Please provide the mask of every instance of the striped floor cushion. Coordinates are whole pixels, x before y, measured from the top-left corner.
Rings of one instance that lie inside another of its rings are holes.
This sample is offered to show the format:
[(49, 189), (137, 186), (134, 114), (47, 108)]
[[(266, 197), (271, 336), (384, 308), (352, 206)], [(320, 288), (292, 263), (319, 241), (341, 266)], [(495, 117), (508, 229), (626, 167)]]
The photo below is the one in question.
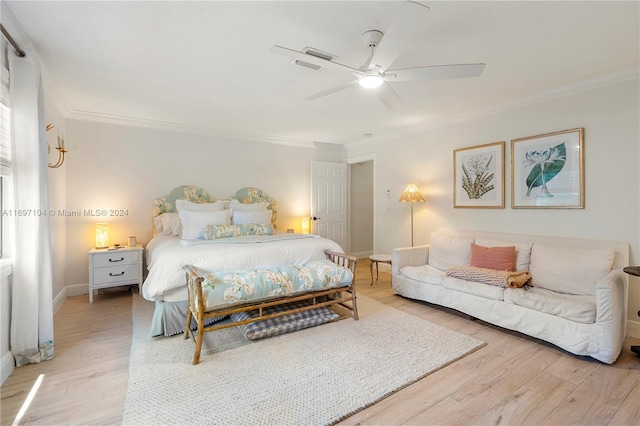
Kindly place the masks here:
[[(330, 309), (325, 307), (318, 308), (254, 322), (239, 326), (246, 338), (250, 340), (256, 340), (323, 324), (334, 320), (340, 316)], [(312, 303), (309, 301), (300, 301), (272, 307), (263, 310), (264, 315), (308, 306)], [(257, 317), (257, 311), (246, 311), (230, 314), (231, 320), (235, 322)]]

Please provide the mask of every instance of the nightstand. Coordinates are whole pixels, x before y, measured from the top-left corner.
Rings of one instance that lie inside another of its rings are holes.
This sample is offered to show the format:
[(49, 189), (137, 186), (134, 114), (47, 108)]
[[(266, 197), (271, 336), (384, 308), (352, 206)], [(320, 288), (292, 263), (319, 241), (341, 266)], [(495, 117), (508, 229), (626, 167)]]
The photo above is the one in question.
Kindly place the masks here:
[(141, 288), (143, 281), (143, 248), (140, 244), (133, 247), (125, 247), (117, 249), (93, 249), (88, 253), (89, 261), (89, 302), (93, 303), (94, 290), (125, 285), (129, 285), (138, 284)]

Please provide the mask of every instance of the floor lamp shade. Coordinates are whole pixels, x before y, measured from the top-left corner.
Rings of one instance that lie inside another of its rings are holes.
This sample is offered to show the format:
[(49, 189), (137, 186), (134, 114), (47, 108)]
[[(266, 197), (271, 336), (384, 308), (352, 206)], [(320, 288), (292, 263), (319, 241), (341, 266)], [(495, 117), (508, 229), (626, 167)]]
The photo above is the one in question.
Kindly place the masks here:
[(414, 244), (413, 233), (413, 204), (419, 202), (423, 202), (425, 201), (421, 193), (413, 182), (411, 182), (400, 196), (399, 201), (403, 202), (407, 202), (411, 204), (411, 246), (415, 245)]

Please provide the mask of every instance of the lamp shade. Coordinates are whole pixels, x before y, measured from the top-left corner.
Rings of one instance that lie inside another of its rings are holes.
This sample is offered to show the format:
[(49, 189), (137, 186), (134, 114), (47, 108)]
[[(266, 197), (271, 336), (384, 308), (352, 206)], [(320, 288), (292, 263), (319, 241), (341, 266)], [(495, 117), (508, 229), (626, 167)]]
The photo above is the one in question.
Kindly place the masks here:
[(413, 203), (418, 202), (423, 202), (425, 201), (422, 195), (415, 184), (411, 182), (400, 196), (399, 201), (404, 202), (409, 202)]
[(304, 234), (309, 234), (310, 232), (310, 217), (301, 217), (301, 233)]
[(95, 242), (95, 248), (99, 249), (108, 248), (108, 223), (96, 223)]

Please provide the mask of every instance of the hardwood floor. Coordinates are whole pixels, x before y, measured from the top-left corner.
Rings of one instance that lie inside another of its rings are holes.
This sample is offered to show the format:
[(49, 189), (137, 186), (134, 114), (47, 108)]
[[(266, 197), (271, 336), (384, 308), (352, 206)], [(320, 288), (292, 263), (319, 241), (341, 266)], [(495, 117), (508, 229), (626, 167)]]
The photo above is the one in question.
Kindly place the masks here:
[[(629, 345), (640, 343), (640, 339), (627, 339), (622, 354), (614, 365), (605, 365), (591, 359), (572, 356), (544, 342), (479, 321), (471, 321), (467, 316), (448, 309), (410, 300), (394, 295), (390, 286), (390, 273), (380, 270), (380, 281), (370, 286), (369, 263), (364, 259), (358, 264), (357, 277), (358, 292), (413, 315), (475, 337), (487, 343), (485, 347), (399, 391), (380, 402), (344, 420), (341, 425), (413, 425), (458, 424), (552, 425), (575, 424), (602, 425), (640, 425), (640, 358), (630, 352)], [(54, 318), (56, 359), (16, 369), (1, 388), (1, 425), (11, 425), (38, 377), (42, 375), (42, 383), (19, 424), (46, 425), (81, 424), (109, 425), (120, 424), (127, 383), (132, 326), (131, 321), (131, 294), (126, 291), (116, 291), (97, 296), (91, 306), (86, 295), (68, 298)]]

